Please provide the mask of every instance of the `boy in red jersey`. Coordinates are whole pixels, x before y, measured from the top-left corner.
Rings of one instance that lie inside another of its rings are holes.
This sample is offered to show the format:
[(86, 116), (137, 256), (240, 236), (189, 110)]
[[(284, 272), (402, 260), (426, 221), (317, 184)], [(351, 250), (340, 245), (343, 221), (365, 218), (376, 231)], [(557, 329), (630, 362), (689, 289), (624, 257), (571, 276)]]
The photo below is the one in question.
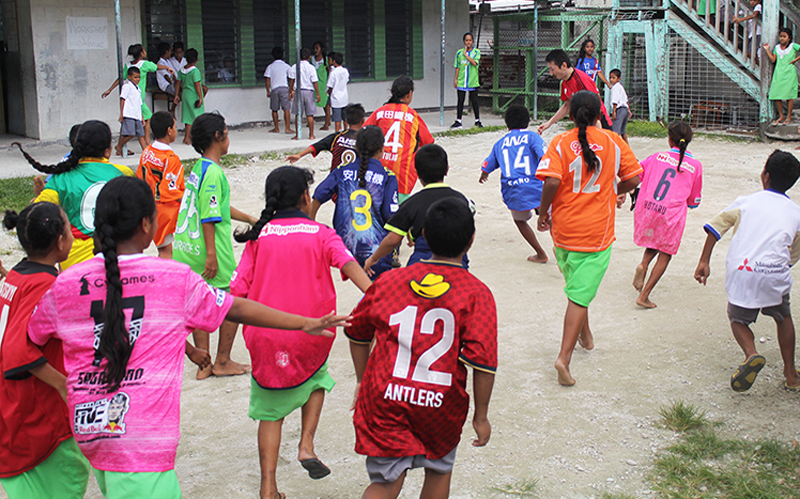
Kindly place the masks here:
[[(487, 416), (497, 362), (497, 322), (495, 302), (489, 288), (461, 266), (462, 258), (474, 240), (474, 218), (466, 202), (452, 197), (435, 202), (427, 212), (424, 233), (433, 253), (432, 258), (385, 274), (371, 286), (355, 310), (352, 325), (344, 331), (351, 341), (351, 351), (358, 381), (355, 405), (356, 452), (368, 456), (366, 462), (371, 482), (363, 498), (395, 498), (399, 495), (408, 469), (425, 467), (425, 480), (420, 497), (447, 498), (457, 447), (469, 407), (469, 397), (466, 392), (467, 366), (472, 367), (475, 402), (473, 425), (477, 435), (472, 446), (484, 446), (490, 438), (491, 428)], [(375, 343), (373, 356), (369, 352), (373, 338)]]

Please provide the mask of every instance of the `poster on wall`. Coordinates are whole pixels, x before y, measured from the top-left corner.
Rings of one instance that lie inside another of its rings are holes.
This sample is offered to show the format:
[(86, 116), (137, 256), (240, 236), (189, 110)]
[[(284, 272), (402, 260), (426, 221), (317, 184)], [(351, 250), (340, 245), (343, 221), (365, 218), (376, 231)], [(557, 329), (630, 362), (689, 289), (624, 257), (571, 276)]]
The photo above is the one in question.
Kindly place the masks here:
[(67, 31), (67, 48), (70, 50), (99, 50), (108, 48), (108, 17), (66, 17)]

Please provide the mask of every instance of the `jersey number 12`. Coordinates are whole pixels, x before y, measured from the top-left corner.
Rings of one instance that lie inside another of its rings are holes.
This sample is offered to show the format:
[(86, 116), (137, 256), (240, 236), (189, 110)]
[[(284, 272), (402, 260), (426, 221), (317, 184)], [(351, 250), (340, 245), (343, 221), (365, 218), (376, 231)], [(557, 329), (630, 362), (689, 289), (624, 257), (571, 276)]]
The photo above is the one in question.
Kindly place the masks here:
[[(446, 386), (450, 386), (452, 375), (446, 372), (434, 371), (430, 369), (431, 365), (448, 352), (453, 345), (455, 333), (455, 317), (451, 311), (443, 308), (434, 308), (425, 313), (421, 321), (419, 333), (432, 336), (437, 321), (443, 321), (443, 335), (440, 341), (420, 355), (412, 375), (412, 380), (418, 382)], [(390, 316), (389, 326), (399, 325), (398, 341), (399, 345), (393, 372), (394, 377), (406, 379), (409, 373), (412, 355), (412, 346), (415, 334), (415, 328), (418, 306), (408, 306), (401, 311)]]

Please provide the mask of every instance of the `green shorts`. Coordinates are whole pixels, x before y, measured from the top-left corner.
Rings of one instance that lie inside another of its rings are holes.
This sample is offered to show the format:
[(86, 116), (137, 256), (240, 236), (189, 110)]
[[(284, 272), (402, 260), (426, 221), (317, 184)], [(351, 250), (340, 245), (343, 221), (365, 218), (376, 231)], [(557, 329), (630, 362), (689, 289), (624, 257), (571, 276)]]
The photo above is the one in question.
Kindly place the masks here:
[(101, 492), (106, 499), (127, 499), (131, 498), (144, 499), (181, 499), (181, 493), (175, 469), (162, 472), (120, 472), (104, 471), (92, 468)]
[(328, 373), (327, 360), (316, 373), (304, 383), (294, 388), (284, 389), (265, 389), (258, 384), (251, 375), (251, 387), (249, 413), (249, 417), (255, 420), (277, 421), (282, 419), (298, 408), (303, 406), (308, 400), (313, 392), (319, 389), (324, 389), (329, 393), (336, 383)]
[(608, 268), (611, 254), (611, 245), (605, 250), (598, 252), (577, 252), (555, 247), (555, 252), (558, 265), (565, 279), (564, 291), (569, 300), (583, 307), (588, 307), (596, 295), (603, 277)]
[(33, 469), (15, 476), (6, 478), (0, 478), (0, 482), (8, 495), (9, 499), (28, 499), (37, 498), (60, 499), (82, 499), (86, 493), (90, 467), (87, 460), (81, 452), (73, 437), (60, 443), (50, 456)]

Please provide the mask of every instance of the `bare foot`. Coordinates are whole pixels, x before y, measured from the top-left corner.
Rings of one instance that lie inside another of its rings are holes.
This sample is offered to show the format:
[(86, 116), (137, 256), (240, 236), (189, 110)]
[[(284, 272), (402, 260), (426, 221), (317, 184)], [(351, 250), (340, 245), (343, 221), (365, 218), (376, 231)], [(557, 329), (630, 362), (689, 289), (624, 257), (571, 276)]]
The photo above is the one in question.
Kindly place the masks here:
[(557, 360), (555, 364), (555, 367), (558, 373), (558, 381), (560, 385), (565, 386), (573, 386), (576, 382), (574, 378), (570, 374), (568, 366), (563, 364)]
[(321, 131), (327, 131), (329, 130), (329, 126), (325, 126), (320, 128)]
[(594, 349), (593, 336), (590, 330), (585, 333), (581, 332), (578, 337), (578, 344), (583, 348), (588, 351)]
[(785, 125), (790, 125), (792, 124), (792, 120), (791, 118), (787, 118), (783, 123)]
[(206, 367), (201, 369), (199, 367), (196, 377), (197, 380), (201, 380), (205, 379), (213, 375), (211, 364)]
[(637, 305), (646, 309), (652, 309), (657, 307), (658, 306), (647, 298), (643, 299), (640, 296), (636, 301)]
[(537, 254), (538, 255), (532, 255), (527, 258), (527, 261), (535, 263), (540, 263), (544, 264), (548, 261), (548, 257), (545, 255), (541, 256)]
[(212, 366), (212, 371), (215, 376), (234, 376), (246, 374), (250, 369), (250, 365), (246, 364), (241, 364), (231, 360), (224, 363), (218, 361)]
[(298, 140), (298, 136), (296, 135), (290, 140)]
[(118, 145), (114, 147), (116, 155), (118, 156), (122, 156), (122, 148)]
[(185, 145), (192, 146), (191, 141), (186, 142), (188, 141), (185, 141), (185, 140), (181, 142)]
[(637, 291), (641, 292), (644, 285), (644, 281), (646, 273), (646, 267), (640, 263), (636, 268), (633, 282), (633, 286)]
[(311, 135), (309, 135), (309, 140), (315, 140), (316, 138), (313, 134)]
[(287, 129), (285, 133), (288, 134), (296, 134), (296, 131), (291, 129)]
[(277, 128), (270, 130), (269, 133), (280, 133), (280, 129), (278, 128)]

